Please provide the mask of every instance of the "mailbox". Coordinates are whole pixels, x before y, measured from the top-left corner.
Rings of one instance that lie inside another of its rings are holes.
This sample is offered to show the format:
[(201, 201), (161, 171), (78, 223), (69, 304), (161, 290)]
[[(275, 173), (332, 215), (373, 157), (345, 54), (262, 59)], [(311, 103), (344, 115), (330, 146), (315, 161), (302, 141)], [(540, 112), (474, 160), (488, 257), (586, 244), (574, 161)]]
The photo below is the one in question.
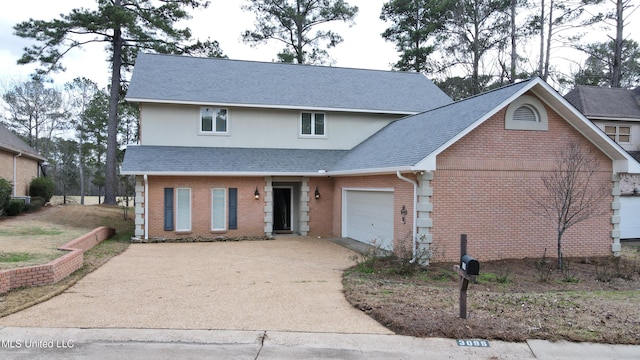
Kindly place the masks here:
[(461, 259), (461, 266), (460, 266), (462, 270), (466, 271), (467, 275), (479, 275), (479, 272), (480, 266), (478, 261), (469, 255), (464, 255)]

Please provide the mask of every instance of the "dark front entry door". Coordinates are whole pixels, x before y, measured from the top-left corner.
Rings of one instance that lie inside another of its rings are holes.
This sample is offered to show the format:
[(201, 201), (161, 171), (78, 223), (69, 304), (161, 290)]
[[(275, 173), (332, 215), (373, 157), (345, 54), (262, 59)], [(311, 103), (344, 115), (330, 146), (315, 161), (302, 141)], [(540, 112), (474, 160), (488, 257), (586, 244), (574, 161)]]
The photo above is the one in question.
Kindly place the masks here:
[(274, 232), (281, 233), (291, 233), (291, 188), (274, 188), (274, 207), (273, 211), (274, 221)]

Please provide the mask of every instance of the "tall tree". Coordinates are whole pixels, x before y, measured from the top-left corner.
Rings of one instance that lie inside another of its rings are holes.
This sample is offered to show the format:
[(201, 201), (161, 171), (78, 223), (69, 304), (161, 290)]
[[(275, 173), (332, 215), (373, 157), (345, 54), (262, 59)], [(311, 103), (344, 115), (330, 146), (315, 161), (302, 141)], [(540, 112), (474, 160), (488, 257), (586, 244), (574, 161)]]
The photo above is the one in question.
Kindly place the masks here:
[(507, 13), (511, 0), (455, 0), (447, 9), (445, 29), (441, 34), (439, 39), (443, 45), (447, 58), (444, 63), (444, 67), (459, 65), (465, 67), (471, 78), (471, 95), (477, 94), (484, 90), (481, 85), (482, 76), (481, 71), (482, 60), (489, 51), (497, 49), (498, 45), (508, 37), (510, 25)]
[(67, 196), (77, 194), (79, 183), (79, 174), (77, 170), (81, 165), (77, 155), (78, 143), (74, 140), (69, 140), (61, 138), (55, 138), (53, 142), (55, 148), (49, 159), (52, 166), (52, 176), (56, 184), (57, 194), (62, 195), (64, 203), (67, 204)]
[(91, 183), (98, 187), (97, 196), (101, 196), (101, 189), (105, 184), (104, 167), (105, 169), (105, 154), (107, 150), (108, 138), (105, 125), (109, 122), (109, 96), (104, 92), (98, 92), (90, 102), (88, 107), (84, 114), (87, 120), (86, 133), (87, 141), (85, 151), (87, 155), (86, 160), (91, 176)]
[(437, 32), (442, 30), (445, 11), (451, 0), (393, 0), (384, 4), (381, 12), (380, 19), (391, 23), (390, 27), (385, 30), (381, 35), (385, 40), (395, 43), (397, 49), (400, 54), (400, 60), (394, 65), (395, 69), (403, 71), (430, 72), (429, 56), (436, 50), (435, 41)]
[(538, 74), (543, 80), (548, 81), (551, 71), (551, 59), (555, 44), (559, 42), (570, 42), (574, 44), (580, 39), (580, 35), (572, 35), (572, 30), (580, 29), (602, 20), (602, 14), (597, 14), (592, 16), (588, 16), (587, 8), (591, 5), (597, 4), (603, 0), (540, 0), (538, 11), (538, 15), (534, 16), (530, 25), (535, 32), (539, 34), (539, 49)]
[(628, 59), (625, 59), (624, 52), (628, 55), (629, 51), (633, 46), (632, 42), (624, 36), (624, 27), (629, 24), (629, 20), (631, 15), (640, 8), (640, 4), (636, 1), (628, 0), (608, 0), (616, 8), (612, 11), (609, 11), (605, 16), (604, 22), (615, 29), (615, 36), (608, 36), (613, 44), (612, 54), (613, 52), (612, 61), (610, 64), (610, 81), (609, 86), (617, 88), (622, 87), (625, 69), (625, 65), (628, 65)]
[(9, 117), (5, 121), (7, 126), (26, 139), (28, 144), (40, 152), (43, 156), (48, 157), (52, 135), (58, 130), (63, 130), (66, 126), (65, 120), (66, 111), (63, 105), (62, 93), (53, 87), (47, 87), (40, 78), (30, 81), (18, 84), (3, 94), (7, 112)]
[(191, 53), (195, 52), (217, 54), (217, 43), (209, 40), (202, 42), (198, 41), (189, 45), (183, 44), (191, 40), (191, 31), (187, 28), (180, 29), (176, 28), (177, 23), (191, 18), (186, 9), (206, 8), (210, 2), (201, 0), (164, 0), (160, 2), (149, 0), (96, 0), (98, 8), (94, 10), (83, 8), (72, 9), (68, 14), (61, 14), (60, 18), (49, 21), (31, 19), (14, 26), (15, 35), (35, 40), (36, 44), (25, 49), (19, 64), (38, 62), (43, 66), (38, 72), (42, 74), (54, 71), (64, 70), (61, 60), (70, 50), (92, 43), (106, 43), (109, 50), (108, 60), (111, 65), (111, 76), (109, 108), (105, 203), (115, 204), (117, 180), (116, 172), (117, 150), (118, 105), (122, 94), (122, 71), (128, 69), (132, 66), (138, 51), (142, 49), (163, 53)]
[[(613, 40), (608, 42), (588, 44), (580, 49), (588, 54), (583, 68), (578, 71), (574, 76), (574, 82), (577, 84), (608, 87), (616, 87), (631, 88), (636, 86), (640, 86), (640, 45), (634, 41), (629, 39), (622, 42), (620, 55), (615, 55), (617, 44)], [(621, 60), (620, 64), (616, 64), (616, 57), (619, 56)]]
[(84, 206), (85, 186), (85, 157), (84, 150), (87, 137), (88, 120), (86, 114), (88, 110), (90, 103), (99, 91), (98, 85), (86, 78), (76, 78), (71, 82), (65, 85), (67, 95), (70, 99), (72, 119), (74, 126), (78, 143), (78, 166), (80, 190), (80, 203)]
[(343, 0), (248, 0), (249, 4), (242, 6), (243, 10), (253, 12), (256, 16), (255, 29), (245, 31), (242, 35), (244, 42), (254, 45), (274, 40), (283, 43), (285, 47), (281, 52), (277, 54), (279, 61), (288, 63), (309, 64), (322, 64), (329, 61), (329, 56), (327, 50), (321, 47), (324, 42), (327, 49), (334, 47), (343, 41), (342, 37), (332, 30), (323, 30), (321, 25), (336, 21), (342, 21), (352, 24), (358, 10), (357, 6), (351, 6)]

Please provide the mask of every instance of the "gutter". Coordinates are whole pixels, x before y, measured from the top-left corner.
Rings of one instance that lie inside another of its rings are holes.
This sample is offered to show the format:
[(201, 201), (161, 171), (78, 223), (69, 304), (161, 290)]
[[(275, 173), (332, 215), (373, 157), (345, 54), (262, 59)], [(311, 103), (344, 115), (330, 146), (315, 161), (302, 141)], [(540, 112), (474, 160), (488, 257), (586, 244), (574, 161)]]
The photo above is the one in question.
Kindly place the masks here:
[(22, 156), (23, 155), (22, 152), (19, 152), (18, 154), (14, 156), (13, 161), (13, 197), (16, 197), (17, 195), (17, 158)]
[(416, 261), (417, 251), (416, 246), (417, 248), (417, 230), (416, 226), (417, 218), (416, 220), (417, 214), (417, 189), (418, 185), (416, 181), (412, 180), (401, 175), (400, 171), (397, 171), (396, 174), (398, 178), (407, 182), (413, 185), (413, 214), (412, 219), (413, 223), (412, 230), (412, 260), (409, 262), (413, 263)]

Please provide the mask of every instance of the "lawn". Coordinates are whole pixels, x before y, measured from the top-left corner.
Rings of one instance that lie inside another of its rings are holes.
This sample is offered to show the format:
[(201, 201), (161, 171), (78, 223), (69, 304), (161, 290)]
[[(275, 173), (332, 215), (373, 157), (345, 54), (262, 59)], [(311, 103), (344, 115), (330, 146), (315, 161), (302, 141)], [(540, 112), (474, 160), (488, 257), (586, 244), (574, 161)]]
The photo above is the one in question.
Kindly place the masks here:
[(33, 213), (29, 213), (14, 217), (0, 217), (0, 269), (28, 266), (46, 263), (66, 253), (56, 248), (91, 230), (101, 226), (108, 226), (116, 229), (116, 235), (98, 245), (84, 254), (84, 266), (57, 284), (43, 286), (15, 289), (0, 296), (0, 317), (13, 313), (59, 294), (83, 277), (126, 249), (130, 242), (134, 226), (130, 211), (126, 220), (122, 208), (109, 206), (53, 205)]

